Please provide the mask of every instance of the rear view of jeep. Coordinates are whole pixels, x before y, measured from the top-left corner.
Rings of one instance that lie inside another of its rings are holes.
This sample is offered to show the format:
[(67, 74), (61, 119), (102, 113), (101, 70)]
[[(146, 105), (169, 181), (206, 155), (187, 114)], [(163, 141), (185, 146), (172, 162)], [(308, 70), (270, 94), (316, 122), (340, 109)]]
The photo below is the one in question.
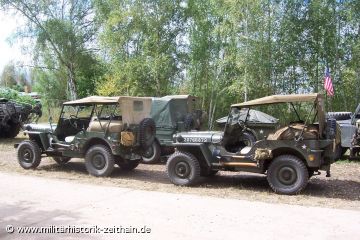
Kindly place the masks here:
[[(177, 150), (167, 161), (167, 175), (175, 185), (191, 185), (197, 183), (200, 177), (213, 175), (220, 171), (240, 171), (266, 174), (269, 185), (276, 193), (285, 194), (296, 194), (302, 191), (306, 186), (310, 177), (323, 171), (330, 177), (330, 166), (336, 159), (335, 149), (340, 144), (340, 136), (337, 130), (337, 125), (335, 119), (325, 119), (324, 102), (323, 96), (319, 94), (297, 94), (293, 95), (274, 95), (242, 103), (232, 105), (223, 132), (184, 132), (174, 135), (174, 144)], [(253, 108), (274, 115), (278, 118), (277, 124), (273, 126), (272, 132), (267, 128), (263, 130), (259, 129), (253, 130), (248, 122), (248, 117), (241, 117), (246, 110), (248, 114)], [(245, 143), (243, 134), (257, 134), (257, 140), (251, 145)]]
[(171, 95), (158, 98), (153, 98), (150, 116), (156, 122), (156, 139), (151, 147), (147, 149), (142, 158), (143, 163), (151, 164), (159, 162), (162, 155), (167, 155), (173, 153), (174, 149), (172, 139), (173, 134), (183, 131), (199, 130), (202, 124), (202, 111), (198, 109), (198, 100), (196, 97), (189, 95)]

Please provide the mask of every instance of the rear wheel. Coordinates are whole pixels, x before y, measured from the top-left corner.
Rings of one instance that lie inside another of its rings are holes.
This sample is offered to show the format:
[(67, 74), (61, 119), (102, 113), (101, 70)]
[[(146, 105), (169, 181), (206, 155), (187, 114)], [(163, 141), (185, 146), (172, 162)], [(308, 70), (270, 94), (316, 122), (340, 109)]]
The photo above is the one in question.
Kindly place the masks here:
[(39, 165), (41, 161), (41, 150), (37, 143), (30, 140), (26, 140), (22, 142), (21, 142), (17, 150), (17, 155), (18, 161), (21, 167), (25, 169), (34, 169), (39, 166)]
[(153, 164), (159, 162), (161, 155), (161, 149), (159, 143), (156, 141), (154, 141), (152, 145), (148, 148), (142, 156), (142, 163), (149, 164)]
[(189, 153), (181, 152), (177, 151), (169, 157), (166, 167), (167, 171), (167, 174), (171, 181), (173, 183), (176, 185), (187, 186), (195, 184), (199, 180), (201, 171), (199, 162), (193, 155)]
[(54, 161), (58, 164), (60, 165), (64, 165), (72, 159), (69, 157), (60, 157), (56, 156), (58, 157), (53, 157)]
[(277, 193), (290, 195), (299, 193), (305, 188), (308, 182), (309, 174), (308, 170), (304, 163), (300, 159), (295, 156), (291, 155), (282, 155), (275, 158), (271, 163), (267, 171), (267, 179), (271, 188)]
[(121, 161), (117, 161), (117, 165), (124, 171), (131, 171), (137, 167), (139, 165), (140, 161), (141, 160), (119, 160)]
[(101, 177), (109, 176), (112, 172), (114, 168), (114, 158), (112, 154), (108, 148), (106, 146), (102, 145), (95, 145), (88, 150), (85, 156), (85, 164), (86, 168), (89, 173), (90, 174), (94, 176)]

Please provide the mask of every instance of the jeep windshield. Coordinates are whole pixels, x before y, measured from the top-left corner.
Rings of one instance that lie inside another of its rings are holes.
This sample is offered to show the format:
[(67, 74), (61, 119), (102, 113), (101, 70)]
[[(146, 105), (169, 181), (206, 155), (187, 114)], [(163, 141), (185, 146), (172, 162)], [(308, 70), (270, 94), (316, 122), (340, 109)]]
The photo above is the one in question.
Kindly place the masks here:
[[(322, 95), (318, 94), (293, 94), (291, 95), (276, 95), (270, 96), (232, 105), (228, 120), (228, 124), (232, 125), (240, 120), (240, 124), (248, 122), (251, 110), (255, 109), (265, 113), (269, 113), (277, 119), (279, 119), (280, 127), (294, 123), (319, 124), (319, 130), (322, 131), (325, 120), (324, 103)], [(242, 112), (247, 112), (244, 120), (244, 117), (240, 117)]]

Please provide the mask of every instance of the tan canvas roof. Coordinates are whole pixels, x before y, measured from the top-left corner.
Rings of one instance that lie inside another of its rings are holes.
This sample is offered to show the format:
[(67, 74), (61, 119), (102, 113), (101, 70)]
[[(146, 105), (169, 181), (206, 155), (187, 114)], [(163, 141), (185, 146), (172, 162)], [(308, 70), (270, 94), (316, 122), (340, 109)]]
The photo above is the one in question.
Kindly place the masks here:
[(133, 100), (137, 99), (141, 100), (145, 100), (152, 99), (149, 97), (141, 97), (121, 96), (110, 97), (98, 96), (89, 96), (91, 97), (86, 97), (84, 98), (66, 102), (65, 101), (64, 105), (69, 105), (88, 104), (106, 104), (117, 103), (123, 100), (128, 99), (133, 99)]
[(322, 97), (322, 95), (317, 93), (313, 93), (315, 94), (301, 94), (281, 95), (274, 95), (261, 98), (252, 100), (245, 102), (231, 105), (233, 106), (231, 107), (245, 107), (262, 105), (269, 104), (281, 103), (298, 102), (314, 102), (318, 97)]
[(161, 98), (165, 98), (180, 99), (195, 98), (194, 96), (188, 95), (168, 95)]

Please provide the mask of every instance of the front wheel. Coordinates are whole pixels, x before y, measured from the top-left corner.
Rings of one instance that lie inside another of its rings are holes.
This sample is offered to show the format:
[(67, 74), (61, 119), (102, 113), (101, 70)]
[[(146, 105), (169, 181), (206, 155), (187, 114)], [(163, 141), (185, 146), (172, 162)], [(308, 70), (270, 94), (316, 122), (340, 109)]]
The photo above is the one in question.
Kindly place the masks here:
[(168, 176), (170, 180), (173, 184), (183, 186), (187, 186), (195, 184), (199, 179), (201, 170), (200, 165), (197, 159), (193, 155), (189, 153), (181, 152), (177, 151), (169, 157), (166, 167)]
[(161, 149), (159, 143), (156, 141), (154, 141), (152, 145), (148, 148), (142, 156), (142, 163), (149, 164), (151, 164), (158, 163), (160, 159), (161, 155)]
[(91, 175), (99, 177), (104, 177), (109, 176), (112, 172), (114, 168), (114, 158), (112, 154), (108, 148), (106, 146), (102, 145), (95, 145), (88, 150), (85, 156), (85, 165), (87, 170)]
[(39, 165), (41, 161), (41, 150), (37, 143), (33, 141), (29, 140), (24, 140), (26, 141), (21, 142), (17, 150), (17, 155), (18, 161), (21, 167), (25, 169), (34, 169), (39, 166)]
[(55, 156), (57, 157), (53, 157), (54, 161), (58, 164), (62, 166), (63, 165), (64, 165), (72, 159), (69, 157), (61, 157)]
[(307, 168), (304, 163), (300, 159), (295, 156), (291, 155), (282, 155), (275, 158), (271, 163), (267, 171), (267, 179), (270, 186), (276, 193), (291, 195), (296, 194), (302, 191), (306, 186), (308, 182), (309, 177), (309, 173)]

